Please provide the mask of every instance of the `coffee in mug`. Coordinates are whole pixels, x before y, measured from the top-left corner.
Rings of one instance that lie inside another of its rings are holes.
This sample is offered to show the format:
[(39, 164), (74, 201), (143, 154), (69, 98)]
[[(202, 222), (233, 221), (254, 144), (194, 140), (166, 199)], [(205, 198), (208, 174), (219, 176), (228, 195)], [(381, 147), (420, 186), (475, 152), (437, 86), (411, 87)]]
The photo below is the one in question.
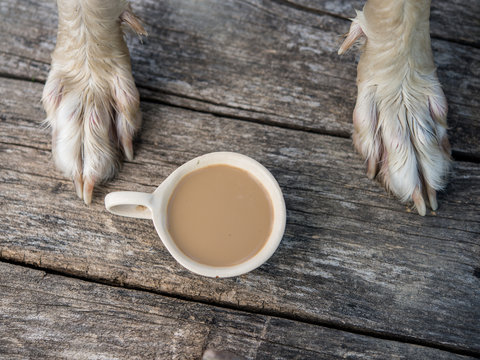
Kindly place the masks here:
[(273, 218), (273, 209), (272, 202), (264, 186), (253, 176), (248, 172), (242, 169), (228, 165), (220, 165), (207, 166), (184, 175), (175, 188), (169, 200), (167, 208), (167, 228), (174, 242), (183, 253), (194, 260), (210, 266), (230, 266), (238, 264), (250, 258), (260, 251), (265, 244), (272, 230)]

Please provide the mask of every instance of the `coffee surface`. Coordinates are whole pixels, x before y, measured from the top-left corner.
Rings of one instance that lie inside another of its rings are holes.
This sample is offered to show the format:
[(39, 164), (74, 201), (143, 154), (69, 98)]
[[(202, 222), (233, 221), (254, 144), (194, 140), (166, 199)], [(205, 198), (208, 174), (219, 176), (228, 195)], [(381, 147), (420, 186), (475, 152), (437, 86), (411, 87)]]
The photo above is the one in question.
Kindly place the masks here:
[(230, 266), (238, 264), (256, 255), (265, 244), (272, 230), (273, 216), (273, 208), (271, 200), (263, 185), (247, 171), (228, 165), (214, 165), (196, 170), (186, 175), (180, 180), (170, 198), (167, 209), (167, 227), (172, 238), (182, 252), (197, 262), (212, 266)]

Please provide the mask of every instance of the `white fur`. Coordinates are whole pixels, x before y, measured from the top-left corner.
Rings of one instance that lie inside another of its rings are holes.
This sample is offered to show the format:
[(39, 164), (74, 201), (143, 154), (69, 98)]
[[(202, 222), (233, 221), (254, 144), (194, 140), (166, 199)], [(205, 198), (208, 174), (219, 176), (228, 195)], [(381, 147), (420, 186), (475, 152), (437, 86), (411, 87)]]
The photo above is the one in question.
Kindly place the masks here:
[(93, 184), (111, 178), (120, 164), (118, 146), (122, 147), (127, 158), (132, 158), (132, 138), (140, 126), (139, 97), (131, 72), (130, 59), (121, 26), (122, 20), (141, 33), (145, 32), (125, 0), (58, 0), (59, 23), (56, 48), (52, 55), (51, 70), (44, 89), (43, 102), (47, 115), (47, 121), (52, 128), (53, 146), (53, 153), (56, 165), (66, 175), (74, 179), (78, 195), (84, 198), (85, 202), (90, 202)]
[[(422, 206), (422, 196), (418, 196), (425, 184), (427, 190), (435, 196), (435, 190), (443, 190), (450, 164), (450, 157), (446, 132), (446, 101), (437, 77), (431, 49), (429, 31), (429, 18), (430, 0), (369, 0), (362, 11), (358, 11), (351, 27), (352, 34), (348, 34), (345, 42), (339, 52), (343, 52), (352, 44), (352, 40), (364, 34), (367, 39), (359, 62), (357, 75), (358, 95), (354, 115), (354, 142), (357, 149), (369, 162), (380, 168), (379, 173), (386, 187), (399, 197), (401, 201), (415, 201), (417, 208)], [(432, 199), (432, 208), (436, 207), (436, 200)]]
[[(358, 95), (354, 115), (354, 145), (367, 160), (369, 176), (374, 177), (378, 171), (385, 186), (403, 201), (413, 200), (423, 215), (425, 206), (422, 193), (427, 192), (432, 208), (436, 208), (435, 191), (443, 188), (450, 163), (449, 148), (446, 132), (446, 100), (438, 81), (431, 51), (429, 31), (429, 0), (369, 0), (362, 11), (358, 11), (339, 53), (343, 53), (360, 37), (367, 37), (358, 67)], [(127, 24), (140, 34), (146, 34), (125, 0), (58, 0), (59, 23), (56, 49), (52, 55), (52, 68), (44, 89), (43, 102), (52, 131), (55, 163), (66, 175), (73, 178), (79, 195), (89, 204), (94, 184), (112, 177), (119, 165), (120, 147), (128, 159), (133, 157), (132, 138), (140, 126), (139, 95), (132, 77), (128, 50), (123, 37), (121, 22)]]

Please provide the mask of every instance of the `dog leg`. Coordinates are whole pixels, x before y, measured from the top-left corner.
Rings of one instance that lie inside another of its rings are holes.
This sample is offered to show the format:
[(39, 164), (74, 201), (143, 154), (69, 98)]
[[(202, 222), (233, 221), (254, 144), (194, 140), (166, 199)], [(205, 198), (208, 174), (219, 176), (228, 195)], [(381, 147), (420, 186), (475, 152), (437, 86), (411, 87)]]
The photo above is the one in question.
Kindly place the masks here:
[(347, 50), (359, 36), (365, 36), (366, 40), (357, 71), (358, 95), (353, 117), (354, 128), (353, 141), (358, 152), (366, 159), (368, 177), (373, 178), (378, 175), (384, 186), (404, 202), (413, 201), (420, 215), (425, 215), (427, 200), (433, 210), (437, 210), (436, 192), (444, 188), (451, 161), (449, 144), (446, 132), (447, 103), (437, 77), (430, 44), (429, 25), (430, 0), (368, 0), (362, 12), (358, 11), (344, 43), (339, 50), (340, 54)]
[(121, 150), (127, 159), (133, 159), (132, 138), (140, 126), (139, 97), (131, 72), (130, 58), (121, 27), (122, 23), (128, 24), (139, 34), (145, 34), (143, 28), (125, 0), (58, 0), (58, 13), (59, 21), (56, 47), (52, 55), (51, 70), (44, 88), (42, 101), (47, 115), (46, 121), (52, 128), (52, 151), (56, 166), (67, 176), (73, 179), (77, 194), (88, 205), (91, 201), (94, 185), (111, 178), (119, 167)]

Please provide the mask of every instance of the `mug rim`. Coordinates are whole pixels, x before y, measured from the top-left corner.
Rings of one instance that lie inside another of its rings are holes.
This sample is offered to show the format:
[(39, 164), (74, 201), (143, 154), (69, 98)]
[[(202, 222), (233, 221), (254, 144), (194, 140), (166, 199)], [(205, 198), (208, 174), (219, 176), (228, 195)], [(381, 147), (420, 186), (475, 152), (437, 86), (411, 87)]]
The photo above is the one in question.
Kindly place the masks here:
[[(152, 199), (150, 209), (155, 228), (162, 242), (176, 261), (189, 270), (197, 274), (210, 277), (229, 277), (242, 275), (255, 269), (263, 264), (271, 257), (278, 247), (283, 237), (286, 223), (286, 209), (282, 191), (278, 183), (269, 170), (257, 161), (250, 157), (236, 152), (212, 152), (197, 157), (183, 164), (168, 176), (152, 194)], [(167, 225), (167, 209), (170, 198), (177, 184), (185, 175), (194, 171), (212, 165), (227, 165), (239, 168), (247, 172), (262, 184), (271, 200), (273, 212), (272, 230), (261, 250), (251, 257), (241, 263), (230, 266), (213, 266), (200, 263), (189, 257), (180, 250), (170, 234)]]

